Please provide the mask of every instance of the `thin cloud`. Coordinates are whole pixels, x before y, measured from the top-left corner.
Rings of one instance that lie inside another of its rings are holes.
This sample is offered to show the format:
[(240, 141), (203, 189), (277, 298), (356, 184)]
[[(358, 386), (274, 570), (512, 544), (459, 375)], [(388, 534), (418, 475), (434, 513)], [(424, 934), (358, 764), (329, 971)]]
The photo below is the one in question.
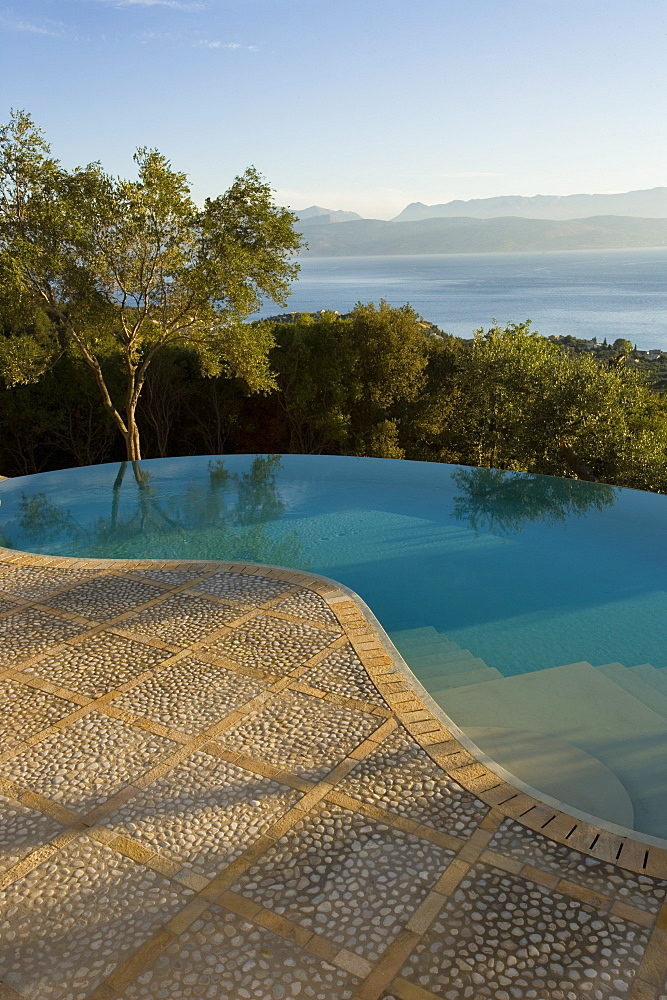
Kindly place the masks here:
[(13, 30), (44, 36), (55, 37), (61, 37), (64, 33), (63, 26), (58, 22), (49, 21), (39, 24), (23, 20), (0, 15), (0, 26)]
[(177, 10), (192, 11), (200, 11), (205, 10), (208, 5), (200, 0), (101, 0), (101, 2), (110, 3), (114, 6), (119, 7), (129, 7), (133, 6), (146, 8), (153, 7), (159, 7)]
[(215, 40), (199, 40), (192, 43), (193, 47), (202, 47), (210, 49), (247, 50), (245, 51), (257, 51), (259, 47), (252, 45), (245, 46), (235, 42), (229, 43), (225, 43)]

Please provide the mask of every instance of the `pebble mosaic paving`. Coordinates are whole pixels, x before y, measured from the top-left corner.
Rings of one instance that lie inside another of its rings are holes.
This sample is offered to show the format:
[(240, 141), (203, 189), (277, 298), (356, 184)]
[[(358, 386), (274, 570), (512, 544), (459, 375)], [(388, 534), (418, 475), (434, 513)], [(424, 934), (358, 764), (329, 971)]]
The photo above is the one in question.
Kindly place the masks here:
[(594, 827), (528, 796), (478, 763), (418, 698), (409, 674), (349, 592), (307, 574), (246, 565), (72, 560), (0, 552), (0, 1000), (563, 1000), (667, 1000), (667, 850)]

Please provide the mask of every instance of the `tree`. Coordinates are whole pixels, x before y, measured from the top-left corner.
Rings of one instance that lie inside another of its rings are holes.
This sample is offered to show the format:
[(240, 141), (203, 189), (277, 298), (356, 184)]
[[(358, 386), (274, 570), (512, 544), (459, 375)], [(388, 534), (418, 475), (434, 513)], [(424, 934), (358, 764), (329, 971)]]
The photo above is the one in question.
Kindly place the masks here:
[(276, 372), (279, 389), (277, 407), (285, 424), (288, 447), (299, 452), (328, 452), (391, 458), (403, 457), (402, 435), (409, 427), (411, 406), (415, 403), (425, 383), (424, 373), (429, 355), (429, 341), (416, 313), (408, 306), (393, 308), (383, 301), (379, 306), (358, 303), (350, 314), (344, 317), (325, 311), (316, 320), (309, 316), (297, 316), (294, 321), (270, 324), (278, 344), (271, 354), (272, 366)]
[[(128, 181), (107, 175), (97, 162), (68, 172), (58, 164), (28, 113), (15, 112), (9, 124), (0, 128), (0, 287), (30, 321), (41, 312), (49, 321), (29, 333), (5, 337), (0, 346), (0, 369), (8, 385), (36, 380), (65, 351), (80, 357), (92, 372), (105, 408), (125, 440), (128, 460), (141, 458), (137, 406), (153, 359), (166, 347), (179, 344), (195, 350), (204, 374), (230, 373), (242, 379), (251, 391), (266, 391), (275, 385), (266, 359), (273, 341), (265, 328), (253, 328), (242, 322), (266, 296), (283, 305), (299, 268), (292, 258), (301, 241), (293, 229), (294, 215), (272, 203), (272, 192), (255, 168), (248, 168), (224, 195), (206, 201), (201, 210), (192, 202), (185, 173), (176, 172), (158, 150), (139, 148), (134, 158), (138, 168), (138, 180)], [(122, 372), (122, 391), (114, 391), (109, 371)]]
[(633, 343), (624, 338), (617, 338), (612, 345), (614, 350), (618, 353), (629, 357), (633, 350)]
[(625, 366), (609, 368), (588, 354), (571, 355), (530, 329), (530, 324), (510, 324), (477, 331), (473, 343), (460, 352), (442, 390), (451, 401), (432, 458), (484, 467), (590, 479), (643, 489), (667, 492), (667, 401), (650, 390), (642, 376)]

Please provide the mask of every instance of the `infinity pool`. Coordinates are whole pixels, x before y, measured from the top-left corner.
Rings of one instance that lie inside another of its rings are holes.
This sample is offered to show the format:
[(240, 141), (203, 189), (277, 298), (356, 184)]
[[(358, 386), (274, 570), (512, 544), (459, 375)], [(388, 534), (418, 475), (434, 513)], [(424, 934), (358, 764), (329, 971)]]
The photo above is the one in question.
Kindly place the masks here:
[(10, 480), (0, 484), (0, 545), (25, 551), (86, 557), (244, 560), (303, 569), (329, 576), (352, 588), (367, 602), (421, 683), (452, 720), (490, 758), (521, 781), (574, 808), (650, 837), (667, 838), (667, 497), (570, 480), (428, 463), (321, 456), (235, 456), (151, 460), (68, 470)]

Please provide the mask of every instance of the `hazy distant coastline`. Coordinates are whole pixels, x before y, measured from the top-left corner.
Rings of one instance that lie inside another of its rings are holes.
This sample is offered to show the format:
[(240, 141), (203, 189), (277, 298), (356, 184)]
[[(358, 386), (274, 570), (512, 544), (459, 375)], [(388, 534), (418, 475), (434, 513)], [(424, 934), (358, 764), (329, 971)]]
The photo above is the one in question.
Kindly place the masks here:
[(607, 195), (508, 197), (458, 201), (437, 205), (410, 204), (393, 220), (363, 219), (355, 213), (312, 206), (296, 212), (305, 242), (304, 255), (324, 257), (347, 256), (433, 254), (649, 248), (667, 246), (667, 187), (649, 190)]

